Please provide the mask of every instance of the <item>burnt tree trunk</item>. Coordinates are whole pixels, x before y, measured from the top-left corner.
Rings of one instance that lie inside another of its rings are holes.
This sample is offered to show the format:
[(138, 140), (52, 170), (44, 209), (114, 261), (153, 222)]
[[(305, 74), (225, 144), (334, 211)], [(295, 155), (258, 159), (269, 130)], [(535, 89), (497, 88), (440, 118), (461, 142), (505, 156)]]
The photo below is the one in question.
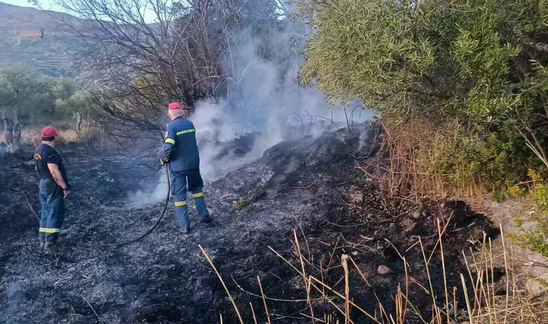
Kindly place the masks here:
[(18, 116), (18, 110), (14, 108), (13, 114), (13, 118), (9, 118), (7, 115), (6, 110), (3, 111), (2, 116), (3, 125), (6, 141), (7, 148), (7, 152), (14, 153), (20, 149), (22, 125), (19, 123)]
[(83, 118), (81, 113), (77, 112), (75, 113), (76, 121), (76, 130), (78, 133), (79, 134), (81, 133), (83, 124)]

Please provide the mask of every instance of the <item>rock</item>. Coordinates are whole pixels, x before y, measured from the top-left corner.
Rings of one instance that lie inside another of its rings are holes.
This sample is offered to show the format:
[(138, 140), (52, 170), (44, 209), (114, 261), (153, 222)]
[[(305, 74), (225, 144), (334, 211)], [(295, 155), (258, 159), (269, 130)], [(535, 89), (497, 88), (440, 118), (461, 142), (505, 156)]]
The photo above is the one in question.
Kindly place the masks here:
[(419, 211), (416, 211), (411, 214), (412, 218), (416, 219), (420, 218), (421, 214)]
[(416, 225), (416, 222), (410, 219), (407, 218), (402, 221), (402, 224), (404, 227), (405, 232), (409, 232), (413, 230)]
[(378, 273), (382, 275), (385, 275), (390, 273), (391, 271), (389, 267), (388, 269), (388, 267), (384, 265), (380, 265), (377, 270)]

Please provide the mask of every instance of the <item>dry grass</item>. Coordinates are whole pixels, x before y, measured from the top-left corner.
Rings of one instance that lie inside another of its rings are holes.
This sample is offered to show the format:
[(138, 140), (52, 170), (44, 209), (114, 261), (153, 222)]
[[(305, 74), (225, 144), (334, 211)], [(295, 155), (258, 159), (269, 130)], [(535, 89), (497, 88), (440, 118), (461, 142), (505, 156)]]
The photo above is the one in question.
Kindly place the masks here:
[(383, 126), (383, 132), (378, 137), (381, 147), (381, 151), (374, 160), (367, 165), (358, 167), (369, 177), (377, 179), (380, 185), (380, 189), (388, 196), (393, 198), (413, 200), (417, 201), (424, 198), (473, 197), (481, 196), (486, 193), (482, 184), (478, 179), (468, 174), (466, 170), (457, 170), (457, 174), (447, 174), (443, 172), (443, 161), (447, 158), (443, 150), (447, 147), (446, 138), (439, 135), (424, 126), (416, 125), (407, 125), (403, 127), (393, 126), (389, 128)]
[[(501, 239), (504, 251), (496, 255), (493, 252), (493, 244), (485, 235), (480, 251), (462, 251), (467, 267), (466, 273), (459, 274), (462, 286), (458, 288), (449, 289), (444, 265), (443, 276), (444, 295), (440, 304), (435, 294), (432, 280), (428, 272), (429, 286), (423, 288), (432, 297), (431, 306), (432, 314), (421, 314), (409, 294), (409, 282), (413, 279), (408, 275), (406, 258), (401, 256), (406, 274), (405, 279), (393, 297), (395, 309), (394, 313), (388, 313), (375, 293), (379, 309), (373, 313), (368, 312), (352, 298), (352, 288), (349, 284), (349, 275), (354, 274), (363, 279), (364, 286), (371, 288), (368, 279), (350, 255), (342, 255), (341, 263), (344, 273), (344, 292), (339, 292), (320, 278), (305, 273), (305, 269), (310, 265), (309, 260), (302, 254), (297, 233), (293, 232), (297, 265), (271, 248), (272, 251), (301, 277), (304, 283), (308, 313), (304, 310), (299, 314), (304, 318), (308, 318), (312, 323), (341, 324), (359, 323), (351, 315), (359, 312), (361, 317), (366, 316), (372, 323), (383, 324), (402, 324), (407, 323), (411, 314), (425, 324), (447, 324), (466, 323), (473, 324), (548, 323), (548, 296), (531, 297), (526, 295), (516, 280), (517, 276), (511, 263), (512, 257), (507, 252), (503, 234)], [(443, 244), (442, 237), (447, 228), (438, 220), (438, 233), (437, 250), (432, 251), (430, 255), (424, 250), (421, 238), (417, 239), (417, 245), (421, 248), (427, 273), (434, 253), (439, 253), (443, 257)], [(334, 312), (313, 313), (313, 303), (320, 300), (331, 305)], [(505, 275), (503, 280), (497, 281), (493, 270), (497, 264), (504, 264)], [(258, 280), (268, 323), (271, 321), (266, 299), (259, 277)], [(459, 305), (457, 295), (460, 288), (465, 298), (465, 305)], [(212, 263), (213, 268), (223, 283), (221, 276)], [(253, 321), (257, 321), (253, 311)]]
[[(40, 134), (41, 128), (33, 128), (31, 129), (26, 129), (21, 133), (22, 141), (31, 145), (37, 145), (40, 141)], [(76, 131), (72, 130), (59, 130), (59, 138), (64, 142), (75, 142), (80, 141), (81, 137)], [(0, 142), (5, 142), (5, 133), (2, 131), (0, 131)]]

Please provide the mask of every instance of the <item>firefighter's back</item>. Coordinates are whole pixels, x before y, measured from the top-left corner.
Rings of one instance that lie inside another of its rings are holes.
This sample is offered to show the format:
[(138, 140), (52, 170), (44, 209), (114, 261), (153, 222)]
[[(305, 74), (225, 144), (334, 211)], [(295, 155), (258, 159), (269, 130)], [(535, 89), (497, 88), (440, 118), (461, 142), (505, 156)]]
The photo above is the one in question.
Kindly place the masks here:
[(196, 130), (193, 124), (190, 120), (180, 117), (172, 121), (168, 126), (168, 133), (174, 135), (175, 139), (175, 145), (174, 150), (170, 157), (169, 164), (171, 171), (181, 171), (199, 168), (199, 154), (196, 139)]

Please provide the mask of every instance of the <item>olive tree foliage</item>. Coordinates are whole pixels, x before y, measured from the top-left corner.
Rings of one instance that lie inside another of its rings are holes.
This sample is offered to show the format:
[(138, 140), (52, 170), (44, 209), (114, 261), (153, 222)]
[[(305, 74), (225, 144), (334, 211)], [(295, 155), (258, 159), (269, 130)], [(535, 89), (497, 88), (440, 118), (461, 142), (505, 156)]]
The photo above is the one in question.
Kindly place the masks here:
[(0, 73), (0, 111), (4, 133), (6, 140), (7, 147), (9, 152), (16, 152), (20, 147), (22, 129), (26, 125), (40, 125), (64, 118), (64, 114), (56, 106), (55, 101), (59, 99), (65, 99), (71, 96), (75, 89), (75, 85), (71, 80), (65, 79), (57, 79), (47, 78), (37, 73), (27, 66), (14, 66), (5, 70)]
[(304, 53), (306, 61), (301, 74), (304, 83), (316, 82), (332, 101), (362, 99), (368, 106), (378, 110), (380, 120), (388, 131), (405, 128), (420, 127), (429, 131), (436, 140), (429, 140), (433, 147), (421, 147), (422, 155), (411, 157), (431, 166), (429, 172), (452, 174), (464, 169), (473, 179), (487, 180), (494, 185), (507, 185), (526, 175), (527, 168), (548, 165), (547, 147), (548, 137), (548, 0), (453, 0), (403, 0), (298, 0), (298, 15), (305, 18), (313, 30), (308, 36), (309, 46)]
[(101, 99), (100, 91), (95, 88), (84, 90), (77, 90), (68, 97), (61, 97), (55, 100), (55, 106), (61, 111), (71, 115), (75, 122), (74, 128), (81, 136), (84, 135), (84, 130), (86, 129), (92, 132), (94, 127), (99, 125), (95, 121), (99, 119), (98, 113), (99, 109), (98, 104), (100, 103)]
[(255, 33), (259, 33), (275, 25), (283, 11), (279, 0), (183, 0), (179, 1), (163, 0), (54, 0), (66, 12), (78, 18), (65, 18), (64, 23), (76, 34), (88, 40), (91, 48), (84, 60), (90, 66), (86, 77), (95, 81), (102, 99), (98, 107), (113, 118), (109, 129), (122, 135), (133, 135), (136, 129), (153, 136), (160, 134), (159, 124), (165, 118), (164, 109), (168, 102), (180, 101), (192, 107), (200, 100), (207, 98), (215, 100), (224, 96), (235, 80), (230, 69), (230, 52), (237, 49), (239, 40), (235, 38), (236, 34), (245, 29)]

